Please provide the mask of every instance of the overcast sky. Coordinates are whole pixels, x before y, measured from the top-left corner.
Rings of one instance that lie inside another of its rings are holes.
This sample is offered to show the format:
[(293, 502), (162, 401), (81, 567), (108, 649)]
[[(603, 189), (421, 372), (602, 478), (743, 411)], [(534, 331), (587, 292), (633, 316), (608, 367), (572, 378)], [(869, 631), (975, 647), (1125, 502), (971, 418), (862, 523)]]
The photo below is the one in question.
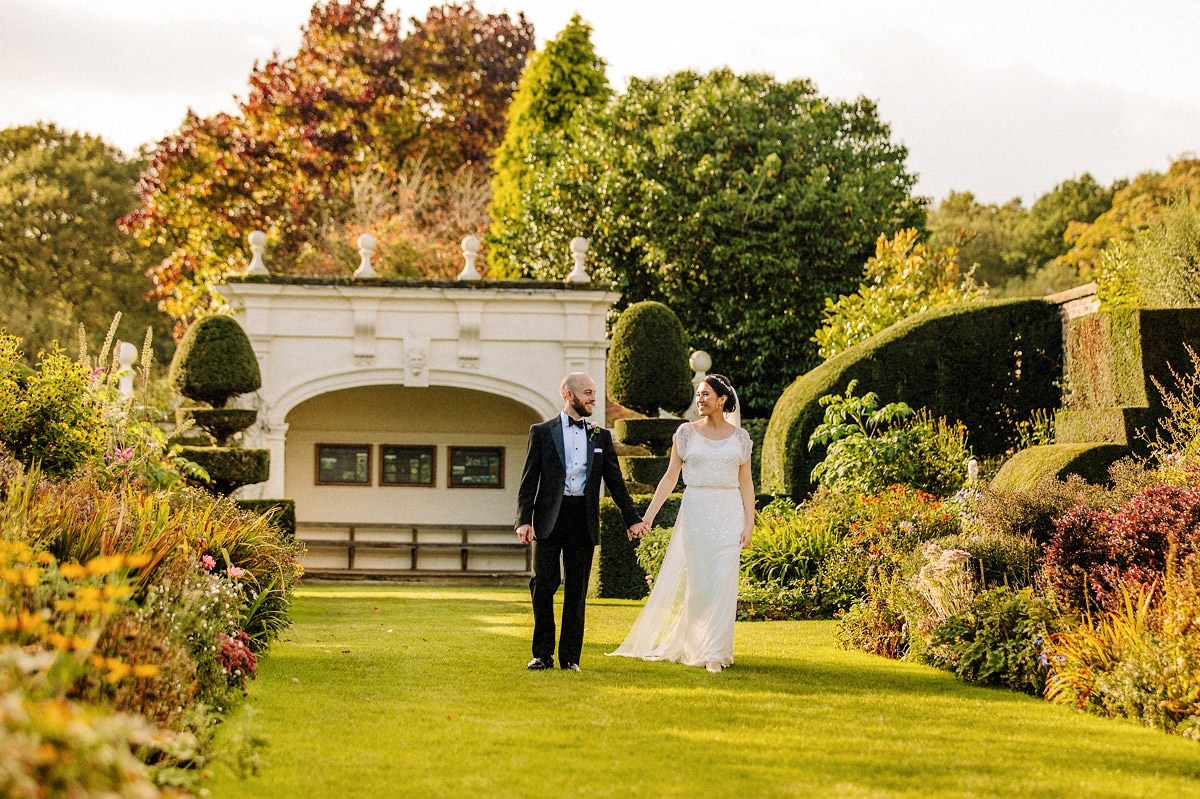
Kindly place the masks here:
[[(576, 10), (594, 27), (593, 42), (618, 90), (633, 76), (650, 77), (688, 68), (704, 70), (727, 65), (740, 72), (768, 72), (780, 79), (810, 77), (823, 94), (838, 98), (871, 97), (897, 140), (909, 148), (908, 166), (919, 175), (918, 192), (938, 201), (952, 189), (970, 191), (987, 203), (1022, 197), (1028, 204), (1060, 182), (1089, 172), (1103, 183), (1151, 170), (1164, 171), (1174, 157), (1200, 150), (1200, 6), (1195, 0), (1039, 0), (847, 0), (810, 2), (777, 0), (524, 0), (476, 0), (483, 11), (525, 11), (541, 42), (557, 34)], [(189, 107), (202, 115), (234, 110), (254, 62), (295, 52), (312, 2), (301, 0), (0, 0), (0, 128), (42, 120), (99, 135), (130, 153), (173, 131)], [(423, 18), (429, 0), (402, 5), (389, 0), (386, 7)]]

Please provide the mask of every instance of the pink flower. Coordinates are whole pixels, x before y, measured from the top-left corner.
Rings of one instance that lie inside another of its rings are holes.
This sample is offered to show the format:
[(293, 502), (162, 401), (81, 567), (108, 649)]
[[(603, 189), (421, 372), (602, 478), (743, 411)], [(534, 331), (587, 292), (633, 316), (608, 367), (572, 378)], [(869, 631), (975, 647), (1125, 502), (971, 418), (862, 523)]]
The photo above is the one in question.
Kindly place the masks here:
[(245, 576), (246, 570), (242, 568), (234, 566), (230, 566), (227, 573), (230, 578), (239, 578)]
[(210, 555), (206, 555), (202, 556), (201, 561), (205, 568), (211, 571), (216, 565), (214, 558)]

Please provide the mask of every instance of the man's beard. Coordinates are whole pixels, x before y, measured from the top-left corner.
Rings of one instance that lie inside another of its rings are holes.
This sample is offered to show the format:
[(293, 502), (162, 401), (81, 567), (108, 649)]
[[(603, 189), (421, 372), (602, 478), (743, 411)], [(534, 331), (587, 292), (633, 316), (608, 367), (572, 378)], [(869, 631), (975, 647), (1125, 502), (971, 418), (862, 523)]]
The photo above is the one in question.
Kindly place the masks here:
[(582, 417), (590, 416), (591, 412), (587, 409), (586, 405), (578, 400), (573, 400), (571, 406), (575, 413)]

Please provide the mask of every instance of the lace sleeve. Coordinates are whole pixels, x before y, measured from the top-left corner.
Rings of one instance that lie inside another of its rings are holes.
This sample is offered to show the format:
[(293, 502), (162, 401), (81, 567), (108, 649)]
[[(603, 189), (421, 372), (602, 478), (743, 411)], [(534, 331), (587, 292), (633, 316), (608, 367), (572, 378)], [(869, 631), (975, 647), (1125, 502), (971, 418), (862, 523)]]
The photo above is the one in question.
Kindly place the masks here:
[(686, 460), (686, 456), (687, 444), (690, 436), (691, 426), (687, 421), (678, 426), (673, 436), (673, 440), (676, 452), (681, 460)]
[(741, 462), (744, 463), (750, 459), (753, 447), (753, 443), (748, 432), (743, 428), (738, 428), (737, 433), (739, 437), (739, 442), (741, 446)]

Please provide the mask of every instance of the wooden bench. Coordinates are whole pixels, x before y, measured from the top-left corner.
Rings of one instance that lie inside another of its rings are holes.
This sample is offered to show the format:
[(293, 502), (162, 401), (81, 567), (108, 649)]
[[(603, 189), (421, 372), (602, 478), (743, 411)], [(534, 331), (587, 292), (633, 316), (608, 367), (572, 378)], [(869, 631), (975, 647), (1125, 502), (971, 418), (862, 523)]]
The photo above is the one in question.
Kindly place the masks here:
[[(404, 525), (371, 523), (298, 522), (297, 527), (297, 541), (310, 548), (345, 548), (347, 555), (347, 570), (355, 570), (355, 553), (359, 550), (409, 550), (409, 569), (397, 571), (419, 572), (417, 556), (421, 553), (458, 553), (460, 557), (460, 572), (471, 573), (469, 556), (472, 552), (496, 554), (523, 553), (525, 562), (525, 575), (531, 572), (531, 548), (517, 541), (512, 527), (489, 525)], [(470, 540), (473, 533), (504, 533), (513, 539), (507, 542), (490, 541), (484, 542)], [(405, 534), (406, 540), (366, 539), (358, 537), (361, 532)], [(347, 533), (347, 538), (309, 537), (300, 534), (311, 530), (320, 531), (341, 530)], [(421, 540), (421, 533), (436, 533), (442, 540)], [(458, 533), (459, 541), (443, 540), (448, 532)]]

